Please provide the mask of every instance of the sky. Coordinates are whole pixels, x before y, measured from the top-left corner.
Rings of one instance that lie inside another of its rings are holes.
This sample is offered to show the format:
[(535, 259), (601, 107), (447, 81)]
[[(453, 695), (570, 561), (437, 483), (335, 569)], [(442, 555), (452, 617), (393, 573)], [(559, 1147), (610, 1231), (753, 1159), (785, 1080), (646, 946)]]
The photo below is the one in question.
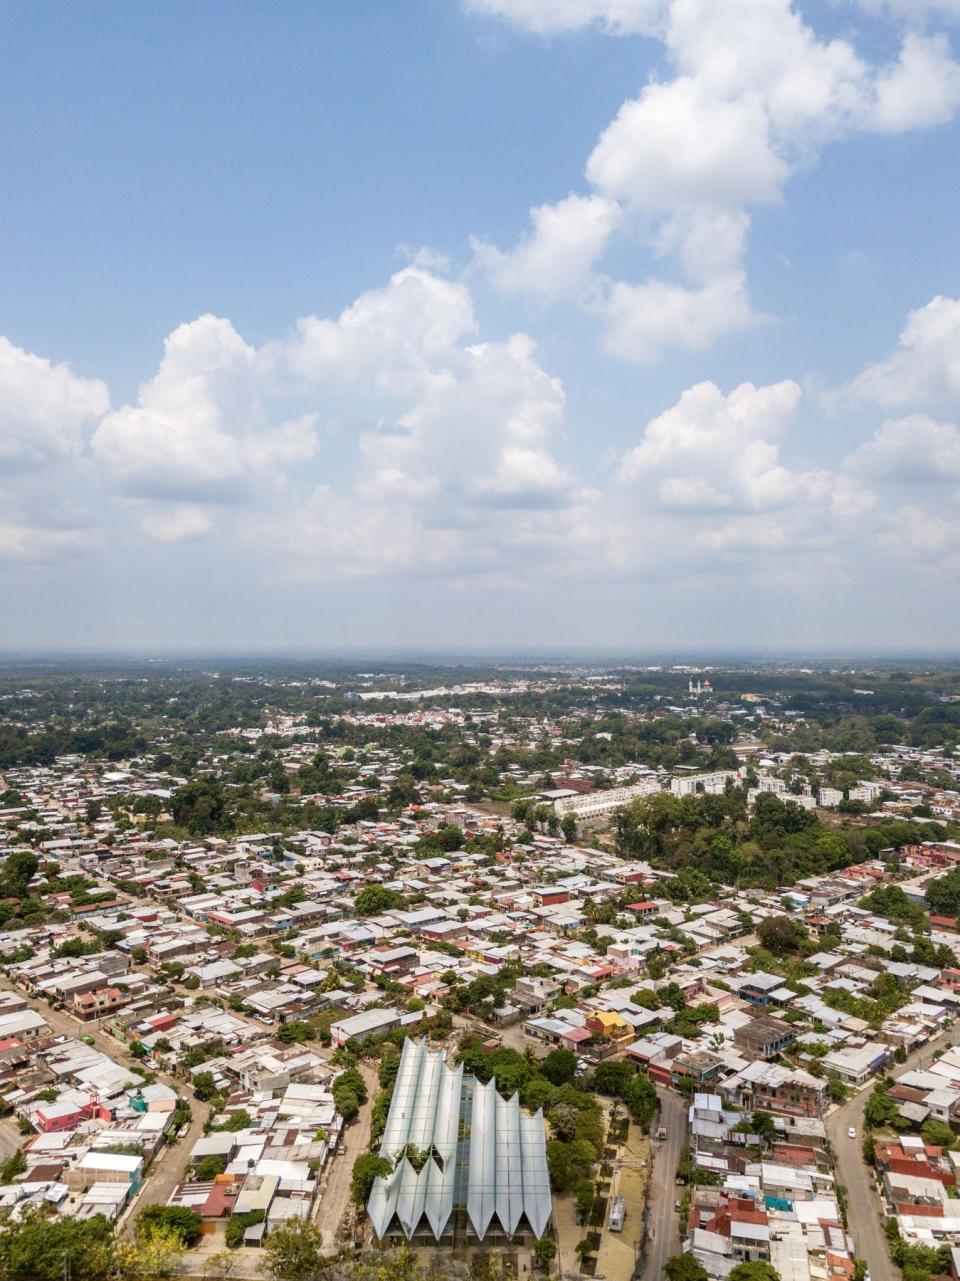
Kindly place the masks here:
[(40, 3), (0, 6), (0, 647), (165, 650), (496, 649), (957, 649), (960, 608), (960, 0), (256, 0)]

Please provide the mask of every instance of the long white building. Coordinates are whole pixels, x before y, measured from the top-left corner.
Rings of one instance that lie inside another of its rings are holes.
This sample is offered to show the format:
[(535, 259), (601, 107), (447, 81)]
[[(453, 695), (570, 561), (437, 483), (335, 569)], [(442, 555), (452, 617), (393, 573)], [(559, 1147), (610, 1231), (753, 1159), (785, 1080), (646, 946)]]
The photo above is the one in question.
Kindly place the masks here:
[(658, 778), (650, 778), (631, 785), (585, 793), (575, 793), (558, 798), (554, 802), (555, 812), (560, 818), (569, 813), (579, 820), (594, 818), (611, 813), (623, 807), (638, 797), (661, 791), (661, 786)]
[(670, 785), (671, 794), (679, 797), (701, 793), (712, 794), (723, 794), (728, 780), (735, 784), (740, 781), (740, 771), (730, 770), (725, 770), (708, 773), (687, 775), (673, 778)]

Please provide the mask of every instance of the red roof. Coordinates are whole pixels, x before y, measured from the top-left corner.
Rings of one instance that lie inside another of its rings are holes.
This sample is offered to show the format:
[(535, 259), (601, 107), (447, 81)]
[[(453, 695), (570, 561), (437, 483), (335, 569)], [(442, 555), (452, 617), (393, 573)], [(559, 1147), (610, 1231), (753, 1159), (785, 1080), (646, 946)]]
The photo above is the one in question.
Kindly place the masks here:
[(170, 1013), (159, 1015), (148, 1020), (149, 1024), (156, 1030), (166, 1030), (174, 1026), (178, 1021), (178, 1016)]
[(755, 1210), (744, 1210), (739, 1208), (730, 1212), (730, 1217), (731, 1223), (741, 1223), (766, 1224), (768, 1220), (766, 1213)]
[(200, 1212), (203, 1218), (221, 1218), (232, 1211), (238, 1190), (233, 1184), (214, 1184)]
[(572, 1041), (579, 1043), (590, 1039), (592, 1034), (586, 1027), (571, 1027), (570, 1030), (562, 1034), (563, 1039)]

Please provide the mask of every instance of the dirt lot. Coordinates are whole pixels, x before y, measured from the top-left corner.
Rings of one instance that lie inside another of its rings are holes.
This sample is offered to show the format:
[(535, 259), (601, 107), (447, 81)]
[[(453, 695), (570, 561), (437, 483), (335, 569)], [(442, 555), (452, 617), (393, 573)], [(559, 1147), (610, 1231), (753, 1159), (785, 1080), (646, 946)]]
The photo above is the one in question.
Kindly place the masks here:
[[(611, 1145), (601, 1167), (600, 1181), (601, 1189), (590, 1224), (579, 1224), (573, 1198), (569, 1196), (556, 1196), (554, 1203), (554, 1219), (557, 1235), (559, 1269), (562, 1276), (577, 1276), (581, 1271), (581, 1262), (576, 1250), (577, 1243), (586, 1238), (595, 1242), (595, 1249), (582, 1266), (584, 1275), (594, 1275), (608, 1281), (630, 1281), (636, 1265), (642, 1232), (644, 1208), (651, 1167), (651, 1142), (637, 1126), (630, 1122), (624, 1141)], [(611, 1199), (621, 1195), (627, 1204), (624, 1225), (622, 1232), (611, 1232), (608, 1226)]]
[[(608, 1281), (629, 1281), (636, 1265), (642, 1232), (643, 1214), (651, 1166), (650, 1140), (642, 1134), (640, 1128), (631, 1123), (626, 1141), (619, 1146), (618, 1155), (614, 1162), (595, 1275), (604, 1277)], [(610, 1201), (617, 1196), (623, 1197), (626, 1204), (626, 1212), (623, 1231), (611, 1232), (608, 1227)]]

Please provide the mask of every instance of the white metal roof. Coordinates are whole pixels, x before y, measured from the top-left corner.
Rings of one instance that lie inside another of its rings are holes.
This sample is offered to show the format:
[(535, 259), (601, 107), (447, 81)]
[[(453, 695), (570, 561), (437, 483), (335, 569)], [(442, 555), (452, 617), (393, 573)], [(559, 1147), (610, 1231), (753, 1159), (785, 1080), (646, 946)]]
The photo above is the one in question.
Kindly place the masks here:
[[(470, 1081), (471, 1095), (465, 1095), (463, 1064), (454, 1069), (447, 1066), (441, 1052), (430, 1052), (424, 1043), (407, 1040), (404, 1045), (380, 1153), (395, 1165), (391, 1173), (375, 1181), (367, 1207), (376, 1236), (383, 1238), (395, 1222), (409, 1240), (421, 1225), (424, 1215), (435, 1238), (439, 1241), (453, 1213), (458, 1185), (458, 1167), (465, 1177), (459, 1193), (477, 1237), (484, 1238), (495, 1215), (506, 1234), (515, 1235), (524, 1217), (535, 1235), (542, 1236), (552, 1212), (542, 1110), (531, 1116), (522, 1113), (516, 1093), (507, 1101), (497, 1094), (495, 1082)], [(407, 1156), (429, 1154), (418, 1172)], [(467, 1101), (469, 1118), (461, 1136), (461, 1115)]]

